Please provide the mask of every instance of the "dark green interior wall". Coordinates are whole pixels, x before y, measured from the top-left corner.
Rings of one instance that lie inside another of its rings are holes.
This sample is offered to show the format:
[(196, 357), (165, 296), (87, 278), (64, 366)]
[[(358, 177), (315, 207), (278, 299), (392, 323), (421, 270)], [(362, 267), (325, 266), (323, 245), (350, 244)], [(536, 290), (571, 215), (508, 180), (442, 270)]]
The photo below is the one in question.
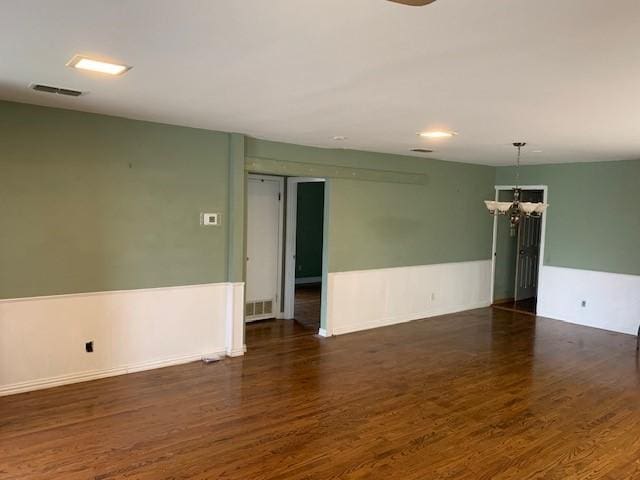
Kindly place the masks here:
[[(227, 274), (227, 225), (229, 135), (221, 133), (0, 101), (0, 298), (6, 298), (193, 284), (225, 281)], [(200, 227), (199, 212), (221, 212), (224, 223), (219, 227)]]
[[(496, 246), (495, 279), (494, 288), (494, 295), (493, 300), (502, 300), (513, 299), (515, 294), (516, 258), (517, 260), (517, 230), (514, 236), (511, 235), (510, 221), (508, 216), (497, 216)], [(510, 191), (499, 191), (499, 201), (511, 201), (514, 194)]]
[(311, 182), (309, 183), (299, 183), (297, 187), (296, 234), (296, 278), (305, 278), (320, 277), (322, 273), (323, 218), (324, 214), (324, 182)]
[[(329, 272), (334, 272), (490, 259), (491, 253), (491, 218), (486, 212), (483, 201), (494, 196), (495, 169), (491, 167), (447, 162), (421, 158), (359, 151), (322, 149), (247, 138), (246, 147), (247, 157), (273, 159), (281, 163), (273, 173), (290, 171), (297, 175), (308, 175), (320, 171), (314, 166), (322, 166), (330, 177), (333, 166), (374, 169), (387, 173), (388, 181), (353, 180), (346, 178), (332, 178), (329, 202), (331, 207), (328, 213), (330, 237), (327, 255)], [(417, 175), (425, 180), (420, 184), (402, 183), (402, 177), (395, 176), (394, 172)], [(288, 162), (298, 162), (300, 170), (287, 169)], [(313, 170), (304, 171), (305, 166)]]
[[(557, 165), (526, 166), (521, 169), (521, 185), (548, 185), (548, 207), (547, 218), (544, 265), (627, 274), (640, 274), (640, 256), (637, 252), (640, 239), (640, 216), (636, 211), (640, 189), (640, 160), (632, 161), (563, 164)], [(508, 185), (515, 183), (515, 170), (510, 167), (500, 167), (496, 173), (496, 184)]]

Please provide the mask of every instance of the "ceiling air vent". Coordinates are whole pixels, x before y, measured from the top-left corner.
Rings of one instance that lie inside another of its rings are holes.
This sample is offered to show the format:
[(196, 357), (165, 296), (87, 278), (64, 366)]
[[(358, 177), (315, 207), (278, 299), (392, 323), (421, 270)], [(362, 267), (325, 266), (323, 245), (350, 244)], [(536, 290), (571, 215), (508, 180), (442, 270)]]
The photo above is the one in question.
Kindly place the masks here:
[(433, 153), (433, 150), (418, 148), (416, 148), (411, 150), (412, 152), (421, 153)]
[(63, 88), (57, 87), (41, 84), (31, 84), (31, 88), (34, 90), (43, 92), (56, 94), (77, 97), (84, 93), (81, 91)]

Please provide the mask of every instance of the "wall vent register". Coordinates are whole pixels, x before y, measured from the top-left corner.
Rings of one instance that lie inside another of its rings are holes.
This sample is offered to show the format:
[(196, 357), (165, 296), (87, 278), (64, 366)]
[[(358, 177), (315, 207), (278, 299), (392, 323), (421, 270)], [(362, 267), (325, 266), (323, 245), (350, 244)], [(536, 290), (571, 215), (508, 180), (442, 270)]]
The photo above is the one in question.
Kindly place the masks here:
[(245, 315), (249, 321), (250, 320), (269, 318), (273, 317), (273, 300), (272, 299), (268, 300), (262, 300), (251, 302), (246, 303), (245, 308)]

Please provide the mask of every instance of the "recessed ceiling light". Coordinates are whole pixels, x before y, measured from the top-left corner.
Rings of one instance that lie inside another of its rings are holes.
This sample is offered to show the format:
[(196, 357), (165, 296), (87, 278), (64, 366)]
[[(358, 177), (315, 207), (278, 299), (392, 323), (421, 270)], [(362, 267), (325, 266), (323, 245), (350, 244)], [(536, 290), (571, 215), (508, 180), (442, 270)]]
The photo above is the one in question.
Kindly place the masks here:
[(97, 72), (115, 76), (123, 74), (132, 68), (131, 66), (100, 61), (76, 54), (66, 65), (73, 68)]
[(424, 132), (419, 132), (418, 135), (425, 138), (430, 138), (434, 139), (443, 138), (448, 138), (452, 137), (457, 134), (456, 132), (444, 131), (428, 131)]
[(333, 140), (338, 141), (342, 141), (347, 140), (348, 137), (344, 136), (335, 136), (334, 135)]

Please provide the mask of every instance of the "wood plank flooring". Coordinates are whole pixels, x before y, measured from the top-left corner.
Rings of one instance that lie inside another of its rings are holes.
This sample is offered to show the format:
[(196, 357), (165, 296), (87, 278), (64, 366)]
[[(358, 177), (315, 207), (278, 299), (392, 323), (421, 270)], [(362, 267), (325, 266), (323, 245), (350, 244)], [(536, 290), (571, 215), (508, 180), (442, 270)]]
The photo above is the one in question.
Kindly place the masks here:
[(537, 311), (537, 297), (516, 301), (509, 301), (492, 304), (494, 308), (507, 310), (525, 314), (530, 314), (535, 315)]
[(289, 480), (332, 479), (472, 480), (531, 479), (640, 479), (640, 369), (632, 337), (496, 310), (482, 309), (328, 339), (317, 338), (312, 330), (290, 321), (289, 332), (276, 322), (247, 330), (248, 355), (208, 365), (196, 363), (0, 398), (0, 479), (141, 479), (285, 479)]

